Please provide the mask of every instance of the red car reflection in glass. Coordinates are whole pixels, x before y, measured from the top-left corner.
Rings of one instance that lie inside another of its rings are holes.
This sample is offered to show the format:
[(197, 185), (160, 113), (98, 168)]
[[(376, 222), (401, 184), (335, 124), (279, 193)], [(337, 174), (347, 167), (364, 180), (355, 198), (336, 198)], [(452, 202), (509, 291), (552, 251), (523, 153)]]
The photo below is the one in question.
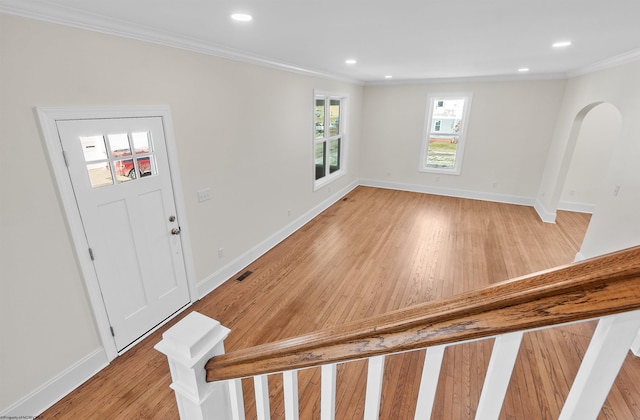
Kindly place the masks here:
[[(120, 160), (115, 162), (115, 171), (118, 176), (126, 176), (133, 179), (136, 178), (135, 170), (134, 166), (133, 159), (128, 159), (126, 160)], [(151, 166), (149, 157), (142, 157), (137, 159), (139, 172), (141, 177), (151, 175)], [(132, 156), (129, 150), (124, 151), (114, 151), (113, 155), (118, 157), (125, 156)], [(147, 153), (147, 151), (141, 151), (137, 153)]]

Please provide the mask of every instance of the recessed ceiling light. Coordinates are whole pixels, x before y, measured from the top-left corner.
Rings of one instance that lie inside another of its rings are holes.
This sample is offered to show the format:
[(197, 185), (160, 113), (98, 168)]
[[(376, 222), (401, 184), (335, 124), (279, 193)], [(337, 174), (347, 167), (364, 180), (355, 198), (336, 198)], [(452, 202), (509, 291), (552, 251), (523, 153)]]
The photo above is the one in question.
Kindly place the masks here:
[(344, 62), (347, 64), (356, 64), (357, 62), (357, 60), (353, 59), (348, 59)]
[(518, 72), (527, 72), (531, 69), (527, 68), (526, 68), (522, 67), (524, 68), (520, 68), (519, 67)]
[(394, 77), (391, 75), (385, 75), (384, 78), (386, 79), (390, 79)]
[(552, 44), (552, 47), (557, 48), (561, 48), (570, 46), (573, 43), (570, 41), (562, 41)]
[(248, 22), (252, 20), (253, 19), (251, 15), (243, 13), (235, 13), (231, 15), (231, 17), (232, 19), (239, 22)]

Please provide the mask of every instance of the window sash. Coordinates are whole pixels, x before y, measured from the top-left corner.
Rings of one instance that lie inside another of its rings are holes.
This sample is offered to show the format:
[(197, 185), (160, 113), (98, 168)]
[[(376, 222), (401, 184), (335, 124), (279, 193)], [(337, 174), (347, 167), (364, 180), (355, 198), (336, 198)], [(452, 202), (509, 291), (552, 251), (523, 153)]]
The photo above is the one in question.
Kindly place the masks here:
[[(344, 153), (345, 123), (344, 125), (345, 101), (346, 97), (341, 95), (325, 94), (316, 92), (314, 96), (314, 148), (313, 152), (315, 176), (314, 177), (314, 187), (318, 188), (333, 179), (341, 175), (344, 169)], [(323, 105), (323, 115), (318, 115), (318, 103), (322, 101)], [(338, 114), (332, 114), (332, 107), (339, 106)], [(321, 160), (318, 153), (320, 144), (322, 144), (322, 153)], [(331, 151), (331, 146), (337, 142), (337, 150)], [(335, 164), (331, 164), (332, 159)]]
[[(460, 174), (464, 152), (464, 146), (468, 124), (472, 97), (471, 93), (460, 93), (458, 94), (449, 94), (429, 95), (427, 103), (427, 114), (425, 117), (425, 127), (419, 169), (422, 172), (447, 173), (456, 175)], [(457, 122), (446, 124), (446, 120), (457, 120), (455, 115), (439, 116), (441, 115), (434, 116), (438, 106), (442, 106), (441, 103), (453, 100), (465, 100), (462, 109), (462, 114), (459, 119), (460, 129), (456, 132), (453, 128), (458, 124)], [(447, 139), (456, 146), (452, 147), (443, 145), (438, 151), (445, 164), (439, 165), (436, 163), (428, 163), (431, 151), (431, 161), (435, 160), (432, 145), (432, 139)], [(453, 155), (453, 164), (448, 163)]]

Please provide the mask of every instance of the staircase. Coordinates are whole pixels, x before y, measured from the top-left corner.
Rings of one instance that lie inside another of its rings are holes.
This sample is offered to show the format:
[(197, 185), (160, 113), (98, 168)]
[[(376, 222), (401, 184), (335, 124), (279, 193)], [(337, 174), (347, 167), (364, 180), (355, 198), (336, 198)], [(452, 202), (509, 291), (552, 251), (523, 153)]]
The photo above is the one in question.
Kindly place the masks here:
[(393, 354), (426, 349), (419, 391), (415, 405), (415, 419), (430, 419), (436, 393), (441, 363), (446, 347), (482, 339), (495, 338), (492, 353), (475, 415), (476, 419), (498, 419), (524, 332), (597, 319), (598, 324), (560, 415), (560, 419), (596, 419), (631, 345), (640, 346), (634, 342), (640, 328), (640, 246), (592, 259), (510, 280), (456, 296), (403, 309), (330, 329), (225, 354), (223, 340), (231, 332), (216, 321), (194, 311), (164, 334), (156, 349), (168, 357), (181, 419), (245, 419), (245, 409), (240, 378), (253, 378), (257, 419), (270, 419), (269, 375), (282, 375), (286, 419), (299, 419), (297, 372), (314, 367), (321, 367), (320, 419), (335, 419), (336, 365), (366, 359), (368, 366), (364, 419), (378, 419), (382, 393), (385, 359)]

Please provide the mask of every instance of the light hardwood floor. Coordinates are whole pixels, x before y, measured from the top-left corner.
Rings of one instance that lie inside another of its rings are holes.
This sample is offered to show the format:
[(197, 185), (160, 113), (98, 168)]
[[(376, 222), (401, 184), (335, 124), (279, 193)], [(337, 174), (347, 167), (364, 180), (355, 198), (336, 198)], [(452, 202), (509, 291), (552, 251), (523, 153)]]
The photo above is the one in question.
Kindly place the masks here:
[[(281, 339), (473, 289), (518, 276), (572, 262), (580, 246), (589, 221), (589, 215), (558, 211), (557, 224), (544, 224), (530, 207), (363, 187), (359, 187), (247, 268), (254, 273), (241, 282), (231, 279), (190, 308), (216, 319), (233, 331), (225, 343), (227, 351)], [(111, 363), (108, 367), (43, 414), (44, 418), (74, 418), (126, 419), (143, 418), (174, 419), (178, 416), (165, 357), (153, 349), (161, 334), (181, 316)], [(556, 419), (595, 326), (593, 322), (525, 334), (500, 419)], [(494, 340), (490, 339), (446, 348), (433, 415), (433, 419), (473, 419)], [(412, 419), (424, 355), (424, 350), (387, 357), (380, 419)], [(640, 419), (640, 358), (629, 355), (599, 419)], [(339, 365), (336, 401), (336, 419), (363, 418), (366, 362)], [(300, 419), (319, 419), (320, 369), (310, 369), (299, 372)], [(283, 419), (282, 376), (274, 375), (269, 377), (272, 419)], [(256, 418), (252, 382), (243, 380), (248, 419)]]

